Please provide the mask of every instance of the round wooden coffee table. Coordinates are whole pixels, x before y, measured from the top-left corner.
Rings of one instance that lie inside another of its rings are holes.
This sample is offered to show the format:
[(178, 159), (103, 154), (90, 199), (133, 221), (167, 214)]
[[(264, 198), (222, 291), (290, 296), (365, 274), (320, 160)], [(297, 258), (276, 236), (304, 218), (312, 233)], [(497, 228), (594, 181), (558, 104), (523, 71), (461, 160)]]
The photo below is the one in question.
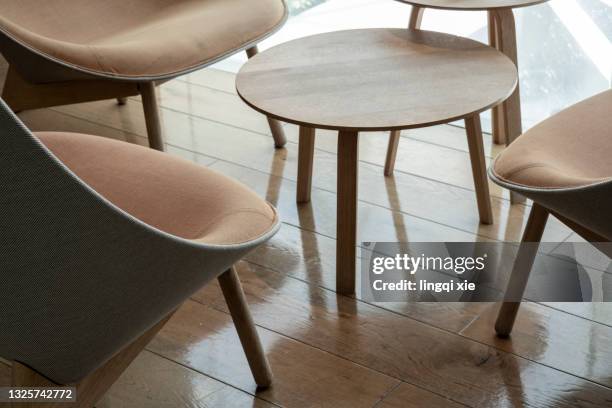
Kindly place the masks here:
[(465, 120), (480, 217), (483, 223), (492, 223), (493, 219), (486, 175), (486, 169), (479, 113), (500, 103), (511, 95), (517, 83), (517, 69), (507, 57), (492, 48), (472, 40), (440, 33), (394, 29), (365, 29), (327, 33), (299, 39), (276, 46), (254, 57), (245, 64), (237, 76), (236, 85), (238, 93), (245, 102), (256, 110), (277, 119), (300, 125), (297, 202), (307, 202), (310, 198), (315, 128), (338, 130), (337, 195), (337, 250), (336, 254), (337, 292), (345, 294), (354, 294), (357, 220), (358, 139), (360, 131), (389, 131), (423, 127), (446, 123), (461, 119)]
[[(425, 9), (429, 8), (462, 11), (488, 11), (488, 22), (489, 44), (510, 58), (518, 68), (516, 28), (513, 9), (536, 5), (550, 0), (395, 0), (413, 6), (408, 26), (409, 29), (420, 29)], [(502, 104), (493, 108), (492, 117), (493, 140), (497, 144), (511, 144), (522, 132), (522, 118), (520, 102), (520, 91), (518, 85), (514, 93)], [(392, 175), (399, 139), (399, 132), (392, 132), (387, 153), (387, 161), (385, 167), (385, 175)], [(513, 203), (525, 201), (523, 197), (515, 193), (511, 193), (511, 199)]]

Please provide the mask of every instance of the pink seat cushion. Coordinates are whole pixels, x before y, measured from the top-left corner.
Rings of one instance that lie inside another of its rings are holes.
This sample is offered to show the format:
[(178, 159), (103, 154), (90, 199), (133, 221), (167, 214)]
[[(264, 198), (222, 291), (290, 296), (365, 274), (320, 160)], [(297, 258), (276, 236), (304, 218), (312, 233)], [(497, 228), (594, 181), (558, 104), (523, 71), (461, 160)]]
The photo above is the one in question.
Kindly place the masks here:
[(607, 180), (612, 178), (612, 121), (610, 117), (612, 113), (612, 89), (581, 102), (563, 111), (532, 128), (519, 138), (497, 158), (493, 170), (497, 177), (510, 183), (537, 188), (567, 188), (584, 186)]
[(48, 149), (81, 179), (113, 204), (142, 221), (158, 229), (180, 237), (212, 244), (231, 244), (245, 242), (261, 236), (272, 228), (278, 218), (274, 208), (245, 186), (214, 171), (173, 156), (136, 145), (100, 137), (81, 134), (53, 132), (35, 133)]
[(282, 0), (66, 0), (60, 1), (20, 0), (0, 0), (2, 12), (0, 16), (0, 29), (16, 40), (37, 52), (85, 70), (111, 75), (129, 77), (168, 76), (205, 64), (243, 47), (274, 30), (284, 21), (285, 9)]

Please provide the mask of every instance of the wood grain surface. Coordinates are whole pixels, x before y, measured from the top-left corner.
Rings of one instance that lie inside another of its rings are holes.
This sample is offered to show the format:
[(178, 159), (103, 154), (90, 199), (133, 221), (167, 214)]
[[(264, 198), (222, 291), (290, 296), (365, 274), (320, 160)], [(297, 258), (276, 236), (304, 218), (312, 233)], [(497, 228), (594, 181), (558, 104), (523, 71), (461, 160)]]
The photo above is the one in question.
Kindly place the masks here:
[(353, 131), (406, 129), (445, 123), (484, 111), (506, 99), (517, 85), (517, 70), (508, 58), (490, 47), (472, 40), (435, 32), (398, 29), (360, 29), (321, 34), (291, 41), (272, 48), (254, 57), (242, 68), (237, 77), (237, 91), (244, 101), (256, 110), (291, 123), (318, 128)]

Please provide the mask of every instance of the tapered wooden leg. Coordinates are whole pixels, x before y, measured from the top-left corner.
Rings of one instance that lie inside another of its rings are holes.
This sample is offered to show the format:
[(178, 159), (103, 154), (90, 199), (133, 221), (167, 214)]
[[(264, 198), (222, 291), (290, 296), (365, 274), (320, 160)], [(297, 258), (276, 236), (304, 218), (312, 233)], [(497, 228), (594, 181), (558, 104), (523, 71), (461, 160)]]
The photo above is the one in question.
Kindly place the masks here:
[(142, 100), (149, 143), (150, 148), (161, 151), (164, 151), (164, 142), (163, 138), (158, 104), (156, 94), (155, 84), (152, 82), (140, 83), (140, 89)]
[[(523, 296), (538, 249), (538, 245), (521, 245), (517, 254), (506, 292), (506, 298), (517, 299)], [(534, 202), (522, 239), (522, 243), (540, 243), (549, 214), (548, 210)], [(515, 301), (503, 302), (500, 309), (495, 326), (495, 329), (499, 337), (506, 337), (510, 335), (521, 303)]]
[[(113, 384), (143, 349), (161, 329), (174, 313), (174, 311), (113, 357), (104, 365), (76, 384), (68, 384), (76, 388), (77, 401), (70, 403), (25, 403), (13, 404), (12, 408), (92, 408), (104, 394)], [(58, 385), (25, 365), (18, 362), (13, 362), (12, 371), (12, 387), (57, 387)]]
[(358, 177), (358, 132), (350, 131), (340, 131), (338, 138), (337, 196), (337, 239), (336, 262), (336, 289), (339, 294), (351, 295), (355, 293), (357, 221)]
[(125, 97), (120, 97), (115, 100), (117, 100), (117, 104), (121, 106), (125, 105), (127, 102), (127, 98)]
[[(276, 148), (281, 148), (285, 146), (287, 141), (281, 122), (275, 119), (269, 117), (267, 118), (269, 125), (270, 129), (273, 137)], [(254, 56), (259, 52), (257, 45), (252, 47), (245, 50), (248, 58), (252, 58)]]
[(425, 9), (425, 8), (417, 6), (412, 6), (412, 8), (409, 22), (408, 27), (410, 29), (420, 29), (421, 27), (423, 17)]
[(254, 378), (257, 385), (261, 387), (267, 387), (271, 385), (272, 381), (272, 373), (262, 345), (254, 324), (240, 281), (234, 267), (232, 267), (223, 274), (219, 276), (218, 280), (233, 320)]
[(298, 173), (297, 186), (297, 195), (296, 199), (297, 203), (306, 203), (310, 201), (311, 193), (313, 166), (315, 143), (315, 136), (316, 130), (313, 128), (301, 126), (299, 133)]
[[(518, 59), (515, 21), (513, 13), (511, 9), (499, 9), (492, 12), (495, 17), (496, 42), (499, 50), (503, 53), (518, 67)], [(522, 132), (522, 119), (520, 101), (520, 88), (518, 85), (513, 93), (502, 105), (502, 114), (505, 120), (504, 129), (507, 138), (506, 142), (509, 146)]]
[[(506, 137), (504, 133), (503, 116), (501, 112), (501, 106), (499, 105), (492, 109), (492, 128), (493, 142), (496, 144), (506, 144)], [(497, 32), (495, 20), (495, 15), (492, 11), (488, 11), (488, 25), (489, 45), (499, 51), (499, 43), (497, 40)]]
[[(391, 176), (393, 173), (399, 145), (400, 135), (400, 131), (392, 131), (390, 135), (384, 171), (385, 176)], [(420, 29), (425, 9), (425, 8), (417, 6), (412, 6), (411, 14), (408, 25), (408, 29), (414, 29), (412, 30)]]
[[(495, 15), (496, 38), (499, 50), (507, 56), (518, 67), (517, 43), (515, 21), (512, 9), (497, 9), (491, 12)], [(506, 141), (506, 145), (510, 145), (516, 138), (522, 134), (522, 118), (520, 100), (520, 88), (518, 84), (512, 95), (501, 105), (501, 114), (503, 118), (501, 122)], [(511, 192), (511, 200), (512, 204), (524, 202), (525, 198), (519, 194)]]
[(390, 135), (389, 143), (387, 153), (385, 164), (384, 172), (385, 176), (389, 176), (393, 175), (397, 154), (399, 146), (400, 136), (401, 131), (392, 131)]
[[(389, 177), (392, 175), (395, 168), (395, 160), (397, 157), (397, 149), (399, 148), (400, 132), (399, 130), (394, 130), (389, 137), (389, 145), (387, 148), (387, 158), (385, 161), (385, 176)], [(421, 24), (423, 21), (423, 15), (425, 12), (425, 7), (413, 6), (410, 12), (410, 19), (408, 22), (408, 30), (417, 30), (421, 28)]]
[(466, 117), (465, 122), (472, 170), (475, 187), (480, 218), (481, 223), (486, 224), (493, 224), (493, 216), (487, 175), (486, 172), (486, 165), (480, 119), (479, 113), (475, 115), (467, 118)]
[(267, 120), (274, 140), (275, 148), (281, 148), (285, 146), (287, 141), (281, 122), (273, 118), (267, 117)]

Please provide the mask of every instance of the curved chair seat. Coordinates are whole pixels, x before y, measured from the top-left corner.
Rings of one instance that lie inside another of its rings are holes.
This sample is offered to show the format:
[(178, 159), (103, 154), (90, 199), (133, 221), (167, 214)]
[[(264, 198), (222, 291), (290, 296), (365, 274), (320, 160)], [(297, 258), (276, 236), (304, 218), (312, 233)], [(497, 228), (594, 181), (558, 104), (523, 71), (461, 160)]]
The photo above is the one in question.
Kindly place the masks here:
[(258, 0), (256, 5), (250, 0), (114, 0), (102, 2), (95, 0), (72, 0), (60, 7), (54, 2), (42, 2), (35, 0), (20, 0), (19, 2), (3, 1), (0, 19), (0, 31), (35, 52), (81, 70), (110, 76), (131, 77), (170, 77), (192, 70), (240, 50), (266, 36), (284, 22), (286, 11), (281, 0)]
[(503, 182), (521, 187), (537, 189), (563, 189), (585, 187), (612, 179), (612, 161), (609, 154), (612, 149), (612, 122), (609, 117), (612, 110), (612, 89), (572, 106), (531, 129), (513, 143), (512, 147), (507, 149), (499, 155), (492, 168), (493, 176)]
[(277, 223), (277, 214), (273, 207), (241, 184), (211, 170), (179, 158), (140, 146), (96, 136), (55, 132), (42, 132), (36, 134), (47, 148), (81, 179), (105, 198), (124, 211), (147, 224), (172, 235), (205, 243), (223, 245), (238, 244), (254, 240), (269, 232)]

